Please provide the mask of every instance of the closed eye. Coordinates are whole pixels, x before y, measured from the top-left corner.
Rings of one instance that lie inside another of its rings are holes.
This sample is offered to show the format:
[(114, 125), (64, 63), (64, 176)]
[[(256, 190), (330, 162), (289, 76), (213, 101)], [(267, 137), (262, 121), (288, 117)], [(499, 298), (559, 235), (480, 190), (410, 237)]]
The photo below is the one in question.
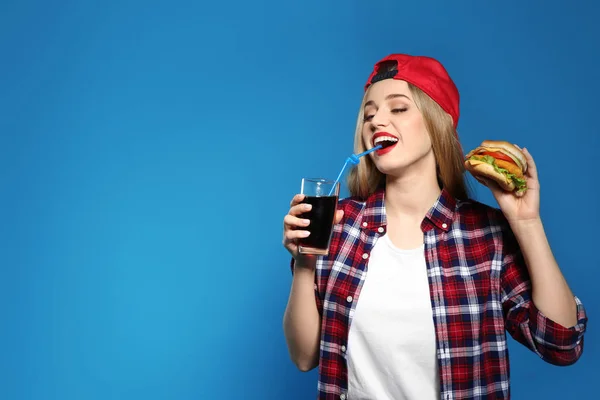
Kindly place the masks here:
[[(406, 107), (402, 108), (395, 108), (390, 111), (395, 114), (405, 112), (409, 109)], [(363, 121), (364, 122), (368, 122), (372, 120), (374, 116), (373, 113), (372, 115), (368, 115), (364, 116)]]

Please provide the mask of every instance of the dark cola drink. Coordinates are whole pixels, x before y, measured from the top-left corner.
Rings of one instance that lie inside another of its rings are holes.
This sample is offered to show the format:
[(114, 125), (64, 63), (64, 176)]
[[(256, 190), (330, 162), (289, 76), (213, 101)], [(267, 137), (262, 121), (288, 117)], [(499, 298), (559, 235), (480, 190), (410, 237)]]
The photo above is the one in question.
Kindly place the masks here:
[(306, 238), (299, 239), (300, 253), (307, 254), (327, 255), (337, 206), (338, 196), (306, 196), (303, 203), (307, 203), (312, 205), (312, 209), (299, 217), (311, 220), (309, 226), (302, 229), (310, 231), (310, 235)]

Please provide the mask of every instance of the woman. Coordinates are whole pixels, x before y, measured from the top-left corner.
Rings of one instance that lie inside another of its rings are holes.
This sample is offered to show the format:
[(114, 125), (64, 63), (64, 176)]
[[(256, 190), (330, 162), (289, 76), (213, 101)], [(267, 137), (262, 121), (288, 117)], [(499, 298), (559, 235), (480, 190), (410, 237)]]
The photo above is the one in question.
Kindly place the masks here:
[(285, 335), (292, 360), (303, 372), (319, 366), (318, 399), (508, 399), (510, 395), (506, 332), (550, 363), (564, 366), (574, 363), (581, 355), (587, 318), (580, 300), (572, 294), (552, 254), (539, 214), (539, 185), (534, 160), (526, 149), (528, 190), (522, 198), (503, 191), (492, 182), (485, 181), (498, 202), (499, 210), (469, 199), (464, 180), (464, 157), (455, 131), (459, 117), (459, 93), (444, 67), (433, 58), (394, 54), (377, 63), (366, 85), (355, 136), (356, 153), (372, 148), (381, 140), (392, 145), (365, 156), (349, 176), (350, 198), (341, 200), (328, 256), (313, 257), (298, 254), (296, 241), (309, 233), (303, 229), (310, 223), (299, 217), (306, 209), (301, 195), (296, 195), (284, 220), (284, 245), (292, 255), (293, 281), (284, 320)]

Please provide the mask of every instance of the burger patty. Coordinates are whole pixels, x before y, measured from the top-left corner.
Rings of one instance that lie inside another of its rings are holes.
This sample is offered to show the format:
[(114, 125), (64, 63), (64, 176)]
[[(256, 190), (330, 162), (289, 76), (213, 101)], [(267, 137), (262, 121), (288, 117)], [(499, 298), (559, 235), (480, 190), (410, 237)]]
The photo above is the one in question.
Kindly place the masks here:
[(524, 176), (522, 171), (517, 165), (512, 162), (509, 162), (504, 160), (496, 159), (495, 161), (497, 166), (501, 168), (505, 169), (519, 178), (523, 178)]

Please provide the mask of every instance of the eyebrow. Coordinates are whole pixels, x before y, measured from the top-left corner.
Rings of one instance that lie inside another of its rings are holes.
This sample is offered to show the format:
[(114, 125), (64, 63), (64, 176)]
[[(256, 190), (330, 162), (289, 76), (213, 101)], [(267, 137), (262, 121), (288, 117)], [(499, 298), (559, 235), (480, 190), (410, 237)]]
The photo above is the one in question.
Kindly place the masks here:
[[(403, 97), (409, 100), (411, 99), (407, 96), (403, 94), (391, 94), (385, 97), (386, 102), (388, 100), (396, 98)], [(368, 106), (374, 106), (375, 104), (373, 100), (371, 100), (365, 103), (365, 108)]]

